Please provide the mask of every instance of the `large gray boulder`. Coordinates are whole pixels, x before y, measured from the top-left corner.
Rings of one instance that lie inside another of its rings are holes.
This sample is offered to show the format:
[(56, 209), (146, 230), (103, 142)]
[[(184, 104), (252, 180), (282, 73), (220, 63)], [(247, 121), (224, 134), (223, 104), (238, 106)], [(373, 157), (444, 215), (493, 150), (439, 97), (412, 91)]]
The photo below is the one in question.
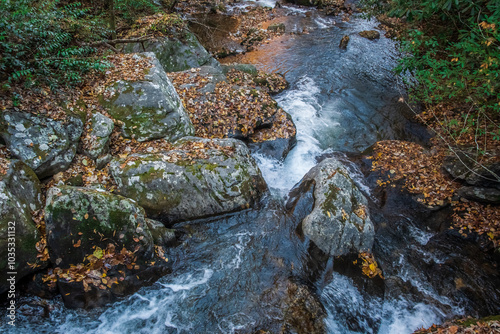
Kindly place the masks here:
[(143, 80), (133, 81), (119, 81), (106, 88), (106, 92), (100, 97), (101, 103), (107, 108), (110, 115), (116, 119), (122, 122), (122, 131), (125, 137), (134, 138), (139, 141), (143, 141), (160, 138), (164, 138), (169, 141), (174, 141), (182, 137), (194, 134), (194, 128), (175, 89), (158, 60), (153, 53), (136, 54), (137, 57), (147, 57), (152, 66), (147, 72)]
[(238, 140), (232, 139), (217, 139), (211, 140), (192, 137), (188, 137), (176, 142), (173, 150), (167, 152), (151, 154), (133, 154), (125, 158), (114, 159), (110, 164), (110, 170), (118, 186), (117, 191), (122, 195), (133, 199), (146, 209), (149, 217), (157, 218), (165, 223), (172, 223), (221, 214), (246, 208), (257, 202), (267, 187), (259, 169), (245, 144)]
[(133, 43), (129, 44), (125, 47), (124, 51), (128, 53), (137, 53), (145, 51), (154, 53), (166, 72), (172, 72), (183, 71), (191, 68), (195, 68), (206, 65), (215, 66), (221, 66), (207, 51), (200, 43), (194, 34), (187, 30), (182, 30), (177, 37), (163, 37), (139, 43)]
[[(291, 191), (287, 208), (300, 215), (302, 230), (305, 235), (324, 252), (332, 256), (337, 256), (371, 250), (374, 239), (374, 227), (369, 217), (367, 200), (350, 177), (348, 171), (338, 160), (331, 158), (324, 160), (308, 172), (297, 186)], [(313, 200), (312, 205), (302, 203)]]
[(11, 152), (13, 156), (21, 160), (34, 170), (40, 179), (53, 175), (68, 168), (75, 155), (79, 139), (83, 130), (83, 123), (81, 119), (68, 114), (64, 120), (54, 120), (40, 114), (36, 115), (30, 113), (12, 111), (8, 112), (3, 112), (0, 116), (0, 134)]
[[(10, 276), (7, 272), (16, 272), (15, 279), (16, 281), (37, 270), (28, 264), (38, 264), (36, 244), (40, 239), (40, 234), (32, 219), (31, 212), (42, 208), (42, 197), (40, 183), (34, 172), (25, 164), (18, 160), (9, 160), (0, 158), (0, 295), (9, 288), (7, 280)], [(14, 262), (11, 267), (10, 260)], [(8, 249), (15, 249), (14, 252)]]

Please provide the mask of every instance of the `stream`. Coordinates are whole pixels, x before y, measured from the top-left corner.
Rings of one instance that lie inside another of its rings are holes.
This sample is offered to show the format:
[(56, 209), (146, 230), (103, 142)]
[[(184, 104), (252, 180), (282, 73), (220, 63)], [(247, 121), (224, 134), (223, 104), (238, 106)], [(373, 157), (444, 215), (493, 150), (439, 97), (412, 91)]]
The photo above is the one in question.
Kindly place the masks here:
[[(21, 314), (15, 331), (0, 323), (0, 331), (6, 330), (10, 333), (148, 333), (255, 333), (259, 331), (278, 332), (282, 323), (287, 284), (291, 281), (304, 282), (314, 289), (327, 314), (325, 321), (328, 333), (407, 333), (464, 313), (462, 306), (441, 293), (415, 263), (415, 256), (442, 264), (449, 255), (445, 252), (430, 253), (427, 246), (433, 234), (406, 213), (396, 213), (396, 227), (377, 236), (375, 246), (386, 277), (401, 284), (386, 284), (383, 294), (371, 294), (359, 288), (353, 278), (333, 269), (333, 259), (327, 259), (319, 278), (309, 273), (315, 262), (307, 246), (296, 233), (298, 222), (285, 213), (284, 205), (289, 191), (322, 156), (333, 154), (345, 161), (365, 195), (374, 200), (371, 188), (356, 165), (348, 160), (349, 153), (361, 153), (379, 140), (395, 139), (420, 141), (422, 130), (407, 120), (410, 111), (400, 99), (404, 95), (391, 69), (395, 66), (397, 55), (394, 41), (381, 36), (380, 40), (371, 41), (356, 34), (363, 30), (376, 29), (378, 23), (355, 16), (348, 22), (343, 22), (337, 17), (324, 17), (312, 10), (289, 6), (285, 24), (288, 32), (297, 32), (264, 44), (255, 51), (232, 57), (224, 61), (250, 63), (266, 71), (284, 73), (291, 87), (275, 97), (281, 107), (291, 115), (297, 127), (297, 145), (283, 162), (254, 155), (271, 190), (260, 208), (211, 219), (180, 224), (176, 226), (186, 231), (181, 244), (168, 255), (173, 267), (173, 273), (162, 278), (152, 285), (108, 307), (88, 311), (65, 309), (58, 300), (47, 318)], [(351, 35), (347, 50), (338, 49), (339, 42), (343, 35)], [(259, 5), (274, 5), (274, 1), (254, 1)], [(402, 292), (401, 285), (411, 287)]]

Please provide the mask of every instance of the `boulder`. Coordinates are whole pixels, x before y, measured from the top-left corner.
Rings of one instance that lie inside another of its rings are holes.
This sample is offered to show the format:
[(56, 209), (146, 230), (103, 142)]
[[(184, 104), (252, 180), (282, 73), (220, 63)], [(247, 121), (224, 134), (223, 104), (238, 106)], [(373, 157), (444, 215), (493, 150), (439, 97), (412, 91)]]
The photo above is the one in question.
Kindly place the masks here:
[[(32, 218), (31, 212), (42, 208), (42, 197), (40, 183), (33, 170), (19, 160), (9, 160), (0, 158), (0, 271), (0, 294), (8, 290), (9, 286), (7, 281), (9, 277), (8, 272), (16, 272), (15, 278), (16, 282), (25, 276), (38, 270), (28, 264), (38, 264), (36, 244), (40, 239), (40, 234)], [(14, 262), (11, 267), (11, 259)]]
[(49, 250), (52, 260), (58, 267), (49, 270), (46, 281), (57, 286), (67, 308), (87, 308), (100, 307), (121, 297), (133, 293), (143, 286), (151, 284), (170, 270), (162, 248), (157, 249), (143, 209), (130, 199), (98, 190), (68, 186), (59, 186), (48, 189), (45, 215)]
[(227, 64), (221, 65), (222, 70), (224, 74), (226, 74), (230, 71), (234, 69), (251, 75), (254, 76), (258, 74), (258, 70), (255, 66), (251, 64), (246, 64), (234, 63), (232, 64)]
[(117, 191), (122, 195), (133, 199), (144, 207), (149, 216), (168, 224), (240, 210), (248, 207), (258, 202), (260, 197), (267, 187), (259, 169), (244, 143), (234, 139), (217, 139), (211, 140), (192, 137), (188, 137), (176, 142), (173, 150), (167, 152), (152, 154), (133, 154), (125, 158), (115, 158), (110, 164), (110, 170), (118, 186)]
[(161, 222), (154, 220), (150, 219), (146, 219), (146, 223), (152, 235), (154, 244), (158, 246), (166, 247), (170, 247), (176, 244), (176, 237), (175, 230), (166, 228)]
[(254, 142), (247, 144), (252, 153), (256, 153), (261, 155), (265, 157), (276, 159), (280, 161), (284, 160), (290, 151), (290, 150), (294, 148), (297, 142), (296, 135), (288, 138), (277, 138), (277, 139), (260, 142)]
[[(307, 214), (304, 218), (300, 217), (303, 234), (324, 252), (332, 256), (336, 256), (371, 250), (374, 239), (374, 227), (369, 216), (367, 200), (350, 177), (345, 167), (337, 159), (330, 158), (324, 160), (308, 172), (301, 181), (290, 193), (287, 209), (295, 213), (300, 208), (302, 215)], [(300, 200), (302, 196), (309, 200), (313, 199), (314, 203), (310, 214), (302, 210), (309, 206)], [(313, 196), (309, 196), (311, 187), (313, 187)]]
[(139, 258), (151, 259), (153, 252), (153, 239), (146, 221), (144, 210), (133, 201), (127, 198), (102, 191), (72, 186), (58, 186), (48, 190), (45, 211), (45, 217), (48, 245), (51, 258), (62, 267), (67, 267), (72, 264), (82, 263), (87, 255), (94, 253), (94, 247), (106, 248), (111, 241), (119, 249), (124, 248), (134, 251)]
[(498, 158), (483, 162), (480, 165), (477, 161), (477, 153), (472, 150), (464, 149), (446, 157), (443, 166), (445, 170), (455, 178), (462, 180), (469, 185), (474, 186), (500, 189), (500, 163)]
[(153, 139), (164, 138), (169, 141), (174, 141), (182, 137), (194, 134), (194, 128), (173, 85), (153, 53), (144, 53), (136, 57), (147, 57), (152, 65), (147, 71), (143, 80), (133, 81), (119, 81), (106, 88), (106, 92), (100, 97), (100, 102), (107, 108), (110, 115), (116, 119), (122, 122), (122, 131), (125, 137), (134, 138), (139, 141), (145, 141)]
[(93, 114), (89, 123), (87, 125), (91, 127), (89, 133), (88, 144), (83, 150), (83, 153), (92, 159), (96, 160), (107, 153), (109, 149), (109, 142), (110, 136), (114, 128), (114, 121), (98, 112)]
[(378, 31), (374, 30), (366, 30), (359, 33), (360, 36), (371, 40), (379, 39), (380, 38), (380, 34)]
[(68, 168), (75, 155), (79, 139), (83, 130), (83, 123), (81, 119), (68, 114), (64, 120), (53, 120), (43, 115), (21, 112), (11, 111), (9, 112), (3, 112), (0, 116), (0, 133), (6, 144), (14, 156), (22, 161), (32, 168), (40, 179), (53, 175)]
[(206, 50), (200, 43), (194, 34), (187, 30), (183, 30), (174, 37), (162, 37), (151, 41), (147, 41), (140, 43), (135, 43), (127, 44), (124, 51), (128, 53), (149, 52), (153, 52), (166, 72), (172, 72), (183, 71), (195, 67), (199, 67), (205, 65), (210, 65), (216, 67), (220, 65)]
[(500, 204), (500, 189), (490, 188), (474, 187), (466, 186), (458, 189), (458, 195), (472, 201), (481, 202), (488, 204)]

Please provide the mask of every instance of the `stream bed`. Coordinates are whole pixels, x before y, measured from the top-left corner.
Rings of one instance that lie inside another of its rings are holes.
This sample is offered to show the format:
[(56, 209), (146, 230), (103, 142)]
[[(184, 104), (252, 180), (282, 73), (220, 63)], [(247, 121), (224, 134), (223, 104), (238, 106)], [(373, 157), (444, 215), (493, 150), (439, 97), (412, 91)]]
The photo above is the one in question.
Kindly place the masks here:
[[(283, 162), (256, 155), (256, 159), (271, 190), (259, 209), (249, 210), (226, 216), (175, 226), (185, 231), (182, 243), (169, 254), (173, 272), (125, 299), (102, 309), (88, 310), (67, 310), (56, 300), (48, 317), (21, 315), (16, 330), (8, 329), (9, 333), (148, 333), (256, 333), (261, 330), (273, 333), (280, 331), (284, 316), (283, 309), (287, 299), (286, 286), (293, 282), (302, 282), (310, 286), (318, 296), (327, 316), (325, 322), (328, 333), (409, 333), (464, 313), (462, 305), (435, 286), (416, 258), (433, 264), (446, 263), (452, 255), (431, 242), (434, 234), (406, 212), (393, 212), (392, 225), (386, 229), (382, 223), (376, 238), (375, 251), (387, 281), (380, 293), (371, 293), (361, 288), (354, 278), (335, 268), (334, 259), (326, 259), (319, 264), (296, 231), (298, 223), (285, 212), (284, 206), (290, 189), (325, 155), (335, 155), (346, 162), (364, 194), (376, 204), (371, 186), (357, 166), (347, 158), (353, 153), (361, 153), (379, 140), (395, 139), (416, 141), (425, 140), (423, 129), (407, 120), (411, 112), (401, 100), (404, 95), (391, 69), (396, 65), (397, 54), (395, 43), (384, 37), (372, 42), (357, 35), (362, 30), (376, 29), (378, 23), (354, 16), (348, 23), (336, 17), (323, 17), (314, 11), (290, 6), (285, 24), (288, 32), (296, 33), (264, 44), (255, 51), (233, 57), (224, 61), (252, 63), (262, 70), (282, 72), (290, 83), (290, 88), (275, 97), (281, 107), (291, 115), (297, 127), (297, 145)], [(337, 48), (343, 35), (352, 36), (346, 51)], [(255, 1), (260, 5), (273, 5), (275, 1)], [(7, 329), (5, 324), (0, 326), (0, 331)]]

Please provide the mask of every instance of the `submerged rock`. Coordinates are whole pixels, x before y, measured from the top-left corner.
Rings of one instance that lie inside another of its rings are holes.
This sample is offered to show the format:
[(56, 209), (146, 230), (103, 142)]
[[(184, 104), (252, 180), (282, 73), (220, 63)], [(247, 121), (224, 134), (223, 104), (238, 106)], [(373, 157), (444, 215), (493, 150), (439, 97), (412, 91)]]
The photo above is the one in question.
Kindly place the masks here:
[(148, 57), (152, 67), (147, 72), (143, 80), (133, 81), (118, 81), (113, 85), (108, 87), (105, 93), (100, 99), (102, 104), (107, 108), (110, 115), (123, 123), (122, 130), (125, 137), (134, 138), (139, 141), (143, 141), (160, 138), (164, 138), (169, 141), (174, 141), (182, 137), (194, 134), (194, 128), (188, 116), (176, 91), (159, 62), (153, 53), (145, 53), (136, 57)]
[(339, 44), (339, 48), (344, 50), (346, 49), (348, 44), (350, 40), (350, 37), (348, 35), (344, 35), (346, 36), (343, 36)]
[[(369, 217), (367, 200), (350, 177), (346, 168), (336, 159), (331, 158), (324, 160), (308, 172), (301, 181), (290, 193), (287, 209), (305, 217), (300, 217), (303, 233), (317, 246), (324, 252), (332, 256), (336, 256), (370, 250), (374, 240), (374, 227)], [(314, 203), (311, 211), (307, 212), (301, 209), (299, 214), (298, 209), (308, 206), (300, 200), (303, 196), (307, 201), (313, 199)], [(312, 187), (313, 197), (309, 196)]]
[(149, 216), (170, 224), (176, 222), (211, 216), (243, 209), (251, 206), (258, 202), (262, 194), (268, 188), (257, 165), (250, 155), (247, 147), (240, 141), (233, 139), (216, 139), (212, 140), (189, 137), (175, 143), (176, 149), (167, 152), (154, 154), (133, 154), (121, 159), (114, 159), (110, 165), (111, 172), (118, 185), (118, 192), (122, 195), (133, 199), (144, 207)]
[(215, 66), (221, 66), (206, 50), (200, 43), (194, 34), (186, 29), (178, 33), (177, 37), (164, 37), (153, 40), (140, 43), (133, 43), (129, 44), (125, 47), (124, 51), (128, 53), (149, 52), (153, 52), (163, 68), (167, 72), (183, 71), (194, 67), (198, 67), (206, 65)]
[(40, 234), (32, 219), (31, 212), (42, 208), (42, 197), (40, 183), (34, 172), (25, 164), (18, 160), (9, 160), (0, 158), (0, 166), (6, 169), (4, 174), (0, 171), (0, 284), (0, 294), (9, 289), (8, 272), (16, 272), (15, 278), (16, 282), (25, 276), (38, 270), (30, 266), (29, 263), (34, 264), (38, 263), (36, 244), (40, 239)]
[(379, 39), (380, 38), (380, 34), (378, 31), (374, 30), (367, 30), (359, 33), (360, 36), (371, 40)]
[(0, 134), (13, 155), (25, 163), (34, 170), (39, 178), (44, 178), (50, 176), (67, 169), (75, 156), (79, 139), (83, 130), (83, 122), (78, 118), (68, 114), (64, 120), (54, 120), (40, 114), (36, 115), (30, 113), (18, 112), (13, 111), (11, 112), (3, 112), (0, 116)]

